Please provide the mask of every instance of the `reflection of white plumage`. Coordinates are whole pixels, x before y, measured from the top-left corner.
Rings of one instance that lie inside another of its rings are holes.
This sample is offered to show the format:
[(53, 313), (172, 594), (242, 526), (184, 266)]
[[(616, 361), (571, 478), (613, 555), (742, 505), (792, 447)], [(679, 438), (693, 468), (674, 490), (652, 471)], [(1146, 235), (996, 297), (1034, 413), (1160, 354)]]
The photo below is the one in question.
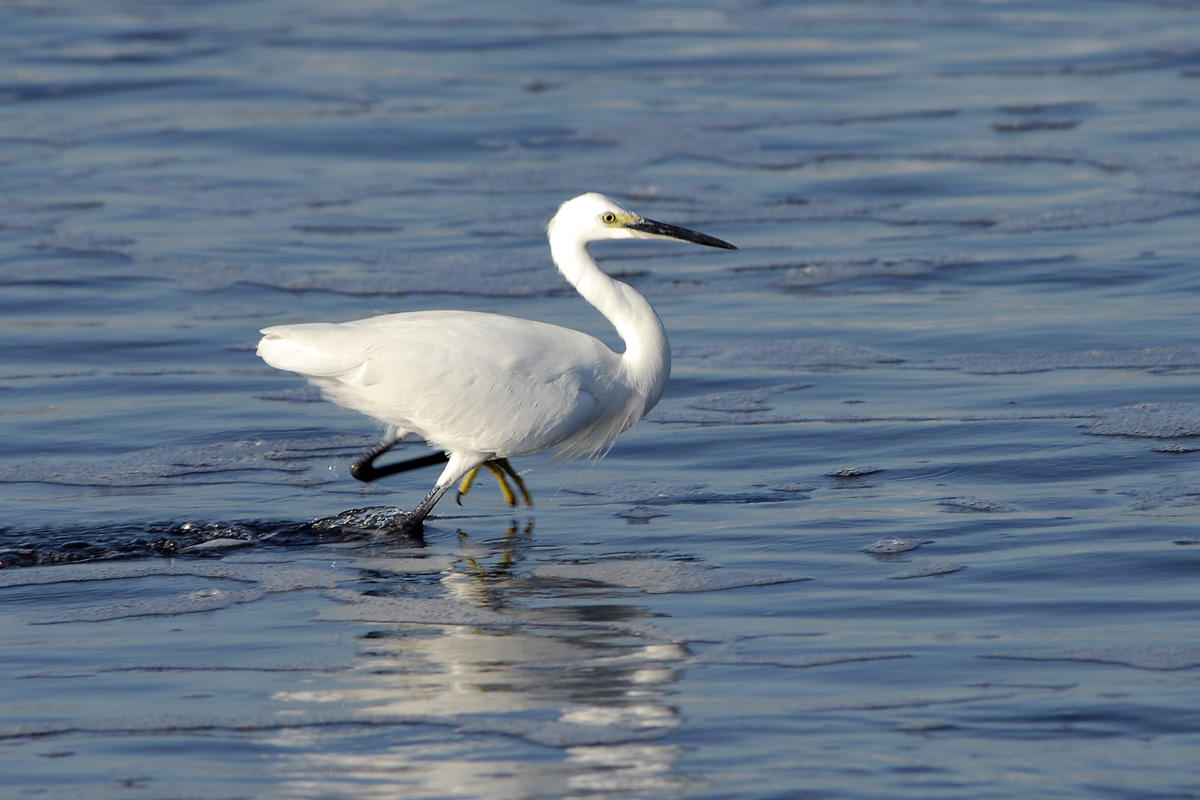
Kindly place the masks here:
[[(267, 327), (257, 352), (270, 366), (303, 374), (333, 402), (375, 418), (389, 426), (385, 441), (351, 469), (356, 478), (368, 481), (418, 463), (376, 468), (372, 461), (408, 434), (416, 434), (446, 454), (447, 464), (432, 490), (409, 517), (408, 526), (414, 533), (448, 488), (482, 465), (496, 465), (515, 477), (504, 458), (548, 451), (564, 459), (598, 453), (652, 409), (664, 392), (670, 372), (670, 349), (661, 321), (647, 300), (633, 288), (604, 274), (585, 250), (589, 242), (606, 239), (669, 238), (729, 249), (737, 248), (713, 237), (646, 219), (625, 210), (611, 200), (593, 192), (565, 202), (547, 228), (552, 257), (564, 277), (613, 324), (626, 347), (621, 355), (587, 334), (550, 324), (486, 313), (453, 310), (399, 313), (339, 324), (320, 323)], [(417, 460), (423, 464), (441, 462), (441, 455)]]

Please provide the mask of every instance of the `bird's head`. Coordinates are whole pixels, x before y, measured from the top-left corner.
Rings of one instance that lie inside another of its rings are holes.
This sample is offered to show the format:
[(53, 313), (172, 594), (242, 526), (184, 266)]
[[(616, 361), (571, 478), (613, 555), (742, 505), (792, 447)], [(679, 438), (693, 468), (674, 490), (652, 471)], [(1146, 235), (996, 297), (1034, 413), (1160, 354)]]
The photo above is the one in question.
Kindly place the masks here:
[(581, 242), (628, 238), (677, 240), (726, 249), (737, 250), (735, 246), (717, 238), (684, 228), (647, 219), (627, 210), (606, 196), (596, 193), (588, 193), (576, 197), (564, 203), (549, 224), (548, 233), (552, 241), (558, 236)]

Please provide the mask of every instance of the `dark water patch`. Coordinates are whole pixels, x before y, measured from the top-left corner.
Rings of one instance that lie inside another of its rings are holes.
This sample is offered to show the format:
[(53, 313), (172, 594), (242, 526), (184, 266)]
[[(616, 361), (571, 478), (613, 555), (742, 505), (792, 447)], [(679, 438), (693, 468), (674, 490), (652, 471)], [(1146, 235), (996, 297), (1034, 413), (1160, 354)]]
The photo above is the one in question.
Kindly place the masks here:
[(999, 109), (1005, 113), (1024, 116), (1039, 116), (1045, 114), (1063, 114), (1090, 111), (1096, 107), (1095, 103), (1088, 101), (1062, 101), (1060, 102), (1034, 102), (1006, 104)]
[[(93, 199), (53, 199), (31, 198), (9, 198), (0, 198), (0, 208), (6, 216), (12, 214), (44, 214), (48, 212), (87, 211), (104, 208), (105, 202)], [(12, 220), (5, 220), (6, 224)], [(5, 141), (1, 136), (0, 141)]]
[(883, 122), (915, 120), (932, 120), (952, 118), (960, 113), (959, 109), (953, 108), (925, 109), (904, 110), (857, 115), (841, 115), (819, 116), (815, 118), (801, 118), (794, 121), (799, 122), (810, 121), (821, 124), (837, 126), (867, 123), (871, 124)]
[(165, 78), (159, 79), (121, 80), (107, 79), (34, 83), (20, 83), (0, 84), (0, 95), (10, 103), (32, 103), (56, 101), (70, 101), (102, 98), (109, 95), (127, 96), (143, 92), (178, 91), (191, 92), (204, 85), (207, 81), (182, 78)]
[(1024, 119), (993, 123), (993, 130), (1002, 133), (1026, 133), (1035, 131), (1060, 130), (1071, 130), (1080, 124), (1079, 120), (1067, 119)]
[(10, 568), (154, 558), (214, 558), (233, 548), (309, 547), (321, 544), (384, 540), (397, 547), (420, 547), (424, 543), (403, 531), (407, 516), (400, 508), (374, 507), (349, 511), (330, 517), (304, 522), (281, 520), (200, 523), (188, 522), (132, 523), (24, 530), (0, 528), (0, 568)]

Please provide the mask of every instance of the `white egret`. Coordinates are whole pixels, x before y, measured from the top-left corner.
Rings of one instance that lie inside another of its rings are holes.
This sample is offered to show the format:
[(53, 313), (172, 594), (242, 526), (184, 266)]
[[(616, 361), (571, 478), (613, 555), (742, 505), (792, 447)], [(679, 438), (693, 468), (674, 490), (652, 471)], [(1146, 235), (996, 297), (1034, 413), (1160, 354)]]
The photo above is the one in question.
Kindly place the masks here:
[[(643, 218), (601, 195), (590, 192), (563, 203), (547, 228), (553, 263), (580, 294), (612, 323), (626, 348), (619, 354), (591, 335), (555, 325), (495, 314), (457, 310), (420, 311), (385, 315), (340, 324), (318, 323), (266, 327), (256, 352), (271, 366), (303, 375), (332, 402), (374, 418), (388, 426), (384, 441), (350, 469), (355, 478), (366, 481), (414, 467), (446, 462), (433, 488), (407, 518), (406, 530), (418, 534), (426, 517), (449, 488), (484, 464), (503, 481), (503, 473), (516, 477), (506, 458), (550, 451), (561, 460), (599, 454), (654, 407), (666, 388), (670, 371), (670, 349), (664, 327), (650, 303), (633, 288), (603, 273), (587, 252), (587, 243), (607, 239), (675, 239), (728, 250), (736, 247), (713, 237)], [(397, 465), (375, 467), (373, 461), (410, 433), (419, 436), (441, 452)]]

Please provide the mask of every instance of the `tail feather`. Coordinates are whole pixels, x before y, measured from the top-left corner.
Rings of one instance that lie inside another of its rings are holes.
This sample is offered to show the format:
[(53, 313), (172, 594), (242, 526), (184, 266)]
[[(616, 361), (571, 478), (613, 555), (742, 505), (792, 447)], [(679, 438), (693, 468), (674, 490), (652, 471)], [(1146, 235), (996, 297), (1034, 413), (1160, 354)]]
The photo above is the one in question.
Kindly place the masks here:
[(335, 378), (349, 373), (362, 365), (367, 356), (366, 350), (347, 342), (347, 347), (338, 347), (337, 334), (341, 325), (317, 323), (294, 326), (279, 326), (263, 329), (264, 335), (257, 348), (257, 355), (272, 367), (315, 378)]

